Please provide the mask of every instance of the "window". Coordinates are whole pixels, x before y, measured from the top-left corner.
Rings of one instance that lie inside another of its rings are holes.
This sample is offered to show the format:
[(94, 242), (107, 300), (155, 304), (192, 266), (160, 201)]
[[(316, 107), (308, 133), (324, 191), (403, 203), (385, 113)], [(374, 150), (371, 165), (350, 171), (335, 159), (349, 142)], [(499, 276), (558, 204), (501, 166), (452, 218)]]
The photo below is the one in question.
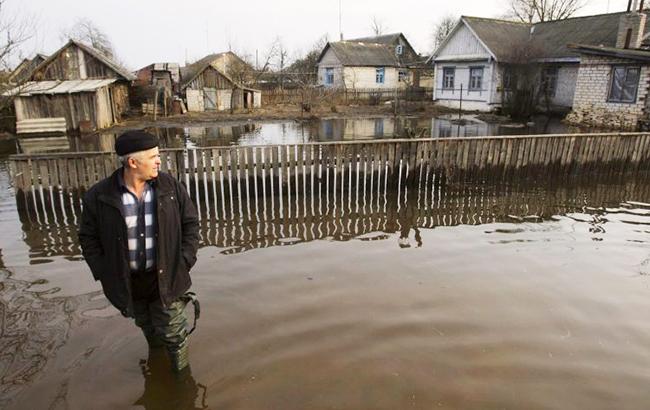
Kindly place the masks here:
[(334, 82), (334, 69), (332, 68), (326, 68), (325, 79), (325, 84), (330, 85), (332, 85)]
[(385, 68), (383, 67), (376, 69), (376, 83), (379, 84), (384, 84), (385, 70)]
[(558, 76), (558, 71), (559, 71), (557, 67), (544, 68), (542, 74), (542, 90), (546, 96), (550, 97), (554, 97), (556, 93)]
[(483, 67), (471, 67), (470, 70), (470, 78), (469, 91), (482, 91)]
[(444, 67), (443, 70), (443, 89), (454, 89), (455, 68), (453, 67)]
[(399, 70), (398, 73), (398, 82), (403, 82), (407, 81), (409, 76), (407, 71), (403, 70)]
[(397, 56), (398, 55), (402, 55), (403, 53), (403, 46), (401, 45), (397, 45), (395, 50)]
[(380, 118), (376, 119), (375, 118), (374, 127), (374, 136), (384, 136), (384, 119)]
[(612, 74), (611, 85), (608, 100), (610, 102), (635, 103), (636, 99), (639, 80), (640, 67), (616, 66), (612, 68)]

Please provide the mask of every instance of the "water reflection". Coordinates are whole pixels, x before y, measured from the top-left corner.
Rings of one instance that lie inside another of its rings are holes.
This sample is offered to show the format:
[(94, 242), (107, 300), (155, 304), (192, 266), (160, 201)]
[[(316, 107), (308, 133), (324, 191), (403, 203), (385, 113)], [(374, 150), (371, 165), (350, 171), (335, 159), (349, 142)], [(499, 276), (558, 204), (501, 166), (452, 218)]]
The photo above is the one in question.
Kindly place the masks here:
[[(308, 175), (300, 172), (257, 179), (237, 178), (219, 186), (205, 181), (190, 181), (190, 192), (199, 212), (201, 228), (201, 246), (217, 246), (226, 254), (237, 253), (252, 249), (288, 245), (322, 239), (345, 241), (352, 239), (385, 239), (385, 234), (399, 233), (398, 246), (403, 247), (425, 247), (419, 229), (467, 224), (472, 225), (500, 222), (542, 222), (556, 215), (570, 215), (576, 212), (592, 215), (594, 236), (605, 233), (604, 207), (616, 207), (622, 214), (629, 211), (622, 204), (631, 199), (650, 198), (650, 185), (646, 183), (647, 173), (599, 174), (566, 178), (552, 182), (543, 176), (533, 179), (515, 179), (492, 183), (479, 179), (455, 179), (421, 169), (391, 180), (383, 171), (330, 173), (326, 170)], [(80, 253), (77, 231), (81, 208), (78, 196), (51, 192), (41, 201), (35, 196), (17, 196), (20, 220), (30, 255), (30, 263), (48, 263), (55, 255), (78, 260)]]
[[(158, 136), (161, 148), (203, 147), (214, 146), (292, 144), (307, 142), (344, 141), (418, 136), (423, 137), (432, 136), (436, 138), (531, 134), (557, 134), (571, 132), (593, 132), (598, 130), (572, 128), (562, 123), (559, 118), (538, 117), (530, 124), (514, 124), (492, 123), (481, 120), (475, 115), (464, 115), (460, 120), (454, 115), (435, 117), (379, 117), (357, 118), (338, 118), (298, 121), (250, 121), (226, 124), (189, 124), (182, 126), (164, 126), (147, 128), (148, 131)], [(21, 152), (26, 153), (104, 151), (112, 151), (116, 135), (115, 131), (95, 134), (52, 138), (20, 139), (18, 143)]]
[(147, 410), (164, 410), (168, 409), (183, 410), (194, 410), (207, 409), (207, 387), (196, 382), (192, 374), (191, 366), (186, 367), (183, 371), (177, 374), (170, 372), (170, 365), (165, 349), (149, 349), (148, 359), (140, 361), (140, 368), (145, 381), (144, 386), (144, 391), (141, 397), (132, 404), (143, 407)]
[[(80, 327), (88, 319), (90, 312), (103, 310), (111, 306), (105, 298), (97, 298), (103, 293), (99, 291), (72, 297), (53, 297), (61, 289), (47, 286), (47, 280), (26, 281), (14, 279), (9, 271), (1, 268), (0, 273), (0, 336), (0, 408), (4, 408), (27, 385), (36, 379), (48, 363), (67, 342), (72, 328)], [(91, 346), (81, 360), (69, 364), (69, 368), (80, 367), (95, 349)]]

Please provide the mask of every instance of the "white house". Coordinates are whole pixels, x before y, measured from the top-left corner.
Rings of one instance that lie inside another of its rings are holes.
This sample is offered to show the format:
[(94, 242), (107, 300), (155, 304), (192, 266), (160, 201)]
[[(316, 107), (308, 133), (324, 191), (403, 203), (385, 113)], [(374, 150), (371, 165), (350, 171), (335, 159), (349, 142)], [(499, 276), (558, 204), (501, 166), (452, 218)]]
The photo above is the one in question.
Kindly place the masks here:
[(500, 107), (514, 80), (512, 67), (527, 60), (521, 56), (529, 53), (536, 64), (538, 73), (535, 80), (548, 96), (549, 109), (567, 111), (572, 107), (580, 60), (580, 54), (577, 50), (567, 47), (569, 43), (615, 47), (619, 20), (623, 13), (611, 13), (602, 15), (588, 16), (531, 24), (502, 20), (463, 16), (442, 44), (436, 49), (430, 60), (434, 64), (435, 78), (433, 99), (442, 105), (457, 108), (462, 103), (462, 107), (469, 110), (490, 111)]
[(317, 61), (318, 75), (318, 84), (329, 88), (343, 88), (359, 90), (370, 89), (387, 89), (402, 88), (412, 85), (416, 85), (419, 80), (419, 72), (417, 68), (420, 58), (402, 33), (334, 42), (328, 42), (321, 53)]

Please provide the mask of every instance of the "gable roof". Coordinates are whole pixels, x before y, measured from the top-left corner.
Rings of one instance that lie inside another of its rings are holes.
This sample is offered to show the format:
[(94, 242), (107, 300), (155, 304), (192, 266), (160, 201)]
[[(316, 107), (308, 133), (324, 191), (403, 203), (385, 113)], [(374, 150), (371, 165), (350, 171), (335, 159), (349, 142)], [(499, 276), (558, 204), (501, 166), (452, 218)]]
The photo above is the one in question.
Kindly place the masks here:
[[(539, 49), (540, 59), (578, 59), (579, 53), (574, 49), (567, 47), (567, 43), (576, 43), (610, 47), (615, 47), (620, 17), (627, 12), (625, 12), (578, 17), (532, 24), (504, 20), (466, 16), (462, 16), (456, 26), (434, 53), (434, 59), (461, 25), (465, 24), (493, 56), (498, 61), (507, 62), (512, 58), (513, 44), (519, 44), (534, 43), (535, 47)], [(646, 32), (650, 29), (648, 24)]]
[(399, 62), (395, 54), (393, 45), (345, 41), (331, 42), (326, 45), (317, 61), (319, 62), (330, 48), (343, 66), (398, 66)]
[[(413, 59), (419, 60), (418, 55), (406, 38), (402, 32), (376, 36), (359, 38), (334, 42), (328, 42), (317, 59), (318, 64), (330, 48), (339, 60), (342, 65), (349, 66), (400, 66), (404, 64), (411, 63)], [(402, 58), (398, 57), (395, 53), (395, 45), (402, 43), (411, 50), (412, 56), (408, 53), (403, 53)]]
[(237, 85), (233, 79), (229, 76), (213, 66), (212, 64), (216, 58), (227, 53), (221, 53), (217, 54), (211, 54), (199, 60), (194, 63), (180, 68), (181, 84), (181, 89), (185, 89), (189, 84), (205, 70), (209, 67), (216, 71), (230, 82)]
[(107, 66), (124, 79), (130, 81), (137, 79), (131, 72), (113, 60), (98, 51), (92, 47), (76, 40), (70, 39), (67, 43), (35, 68), (34, 72), (46, 67), (49, 63), (53, 61), (66, 49), (72, 45), (75, 45), (87, 53)]

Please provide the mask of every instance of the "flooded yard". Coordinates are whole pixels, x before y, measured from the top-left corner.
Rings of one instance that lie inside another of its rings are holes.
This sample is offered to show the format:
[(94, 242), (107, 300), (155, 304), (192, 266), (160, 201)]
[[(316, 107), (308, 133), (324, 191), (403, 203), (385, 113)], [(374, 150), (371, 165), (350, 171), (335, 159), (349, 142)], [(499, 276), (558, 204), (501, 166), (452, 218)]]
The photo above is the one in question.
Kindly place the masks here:
[[(650, 375), (650, 332), (646, 324), (650, 303), (650, 180), (645, 172), (623, 174), (608, 172), (553, 177), (444, 180), (428, 174), (405, 185), (377, 185), (378, 189), (308, 187), (225, 198), (200, 194), (197, 201), (201, 215), (201, 247), (192, 280), (202, 303), (202, 316), (190, 344), (191, 374), (179, 380), (170, 375), (165, 357), (150, 355), (138, 329), (109, 305), (82, 260), (76, 234), (81, 209), (76, 197), (63, 197), (49, 205), (18, 201), (10, 188), (5, 164), (0, 169), (0, 244), (3, 268), (0, 278), (0, 300), (2, 311), (0, 407), (10, 409), (57, 408), (84, 409), (147, 408), (290, 409), (503, 408), (586, 409), (647, 408)], [(235, 140), (242, 145), (249, 138), (278, 142), (276, 135), (251, 133)]]
[[(529, 123), (490, 123), (475, 115), (464, 115), (459, 119), (458, 114), (436, 117), (390, 117), (338, 118), (296, 121), (251, 121), (227, 123), (204, 123), (148, 128), (148, 130), (159, 137), (163, 148), (169, 148), (244, 145), (291, 144), (306, 142), (351, 141), (408, 137), (429, 137), (440, 138), (503, 135), (558, 134), (570, 132), (596, 132), (601, 130), (587, 128), (581, 129), (563, 124), (559, 118), (539, 116)], [(117, 132), (104, 132), (103, 133), (77, 136), (65, 136), (46, 139), (21, 139), (19, 143), (21, 152), (29, 153), (83, 151), (112, 151)]]

